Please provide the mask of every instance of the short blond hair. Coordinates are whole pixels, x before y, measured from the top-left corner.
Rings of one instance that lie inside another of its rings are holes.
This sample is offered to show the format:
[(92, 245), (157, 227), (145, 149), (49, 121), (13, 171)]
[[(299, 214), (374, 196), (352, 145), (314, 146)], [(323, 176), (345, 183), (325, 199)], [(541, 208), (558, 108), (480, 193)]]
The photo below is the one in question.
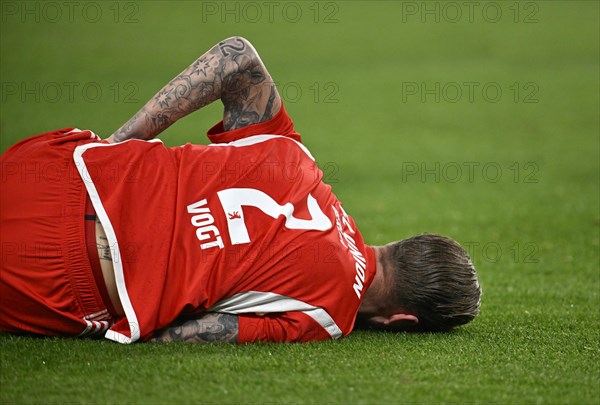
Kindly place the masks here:
[(418, 330), (437, 331), (446, 331), (456, 326), (468, 323), (479, 314), (482, 293), (475, 268), (467, 252), (455, 240), (435, 234), (422, 234), (388, 245), (384, 255), (386, 261), (391, 268), (394, 280), (390, 295), (394, 305), (416, 316), (419, 320), (417, 326)]

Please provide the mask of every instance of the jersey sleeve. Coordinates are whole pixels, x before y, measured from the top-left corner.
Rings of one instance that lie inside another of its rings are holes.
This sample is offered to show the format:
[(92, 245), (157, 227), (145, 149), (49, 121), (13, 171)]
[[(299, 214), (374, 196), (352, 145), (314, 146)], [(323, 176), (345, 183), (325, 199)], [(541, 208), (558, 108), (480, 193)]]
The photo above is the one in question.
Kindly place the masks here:
[(274, 117), (269, 120), (229, 131), (224, 131), (223, 121), (221, 121), (208, 130), (207, 135), (212, 143), (228, 143), (252, 136), (265, 134), (272, 135), (279, 135), (289, 137), (296, 141), (301, 142), (301, 135), (295, 131), (293, 123), (282, 103), (280, 111)]
[(252, 315), (239, 315), (239, 324), (238, 343), (269, 342), (305, 342), (326, 340), (331, 338), (328, 332), (317, 322), (307, 315), (301, 312), (283, 312), (285, 313), (269, 314), (264, 316)]

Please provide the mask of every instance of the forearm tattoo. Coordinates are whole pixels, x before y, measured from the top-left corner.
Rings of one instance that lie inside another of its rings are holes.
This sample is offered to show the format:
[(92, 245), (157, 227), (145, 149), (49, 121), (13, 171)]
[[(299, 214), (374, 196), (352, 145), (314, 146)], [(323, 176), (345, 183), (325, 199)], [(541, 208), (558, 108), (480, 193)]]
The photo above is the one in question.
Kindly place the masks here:
[(152, 342), (171, 342), (200, 343), (237, 343), (239, 326), (237, 315), (218, 313), (207, 313), (201, 315), (197, 318), (180, 322), (156, 332), (149, 341)]
[(217, 44), (166, 85), (138, 112), (113, 134), (114, 141), (119, 142), (129, 139), (151, 139), (167, 128), (180, 118), (220, 98), (225, 106), (224, 119), (224, 130), (231, 130), (267, 120), (277, 113), (281, 106), (281, 99), (270, 76), (255, 50), (250, 43), (239, 37), (232, 37)]

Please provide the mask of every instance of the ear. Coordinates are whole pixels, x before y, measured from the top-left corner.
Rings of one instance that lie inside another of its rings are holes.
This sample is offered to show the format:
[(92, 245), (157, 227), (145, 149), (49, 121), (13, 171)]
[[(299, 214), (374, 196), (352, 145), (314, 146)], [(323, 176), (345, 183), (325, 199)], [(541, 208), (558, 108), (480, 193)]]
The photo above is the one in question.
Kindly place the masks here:
[(401, 313), (397, 313), (389, 316), (376, 316), (369, 319), (372, 322), (381, 326), (410, 326), (418, 324), (418, 318), (413, 315)]
[(408, 314), (398, 313), (399, 314), (394, 314), (388, 317), (388, 321), (387, 325), (405, 325), (407, 324), (414, 325), (418, 324), (419, 321), (417, 317), (413, 315)]

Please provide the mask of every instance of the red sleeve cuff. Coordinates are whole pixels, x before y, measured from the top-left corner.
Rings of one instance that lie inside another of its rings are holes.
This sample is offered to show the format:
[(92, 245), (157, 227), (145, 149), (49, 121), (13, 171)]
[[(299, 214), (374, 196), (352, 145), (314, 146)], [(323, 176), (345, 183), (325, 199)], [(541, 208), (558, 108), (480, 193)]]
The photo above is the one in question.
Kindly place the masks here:
[(238, 343), (269, 342), (306, 342), (332, 339), (328, 332), (319, 324), (309, 316), (301, 312), (284, 312), (286, 313), (268, 314), (264, 316), (259, 316), (248, 314), (242, 314), (238, 316), (239, 323), (238, 338)]
[(227, 143), (255, 135), (261, 135), (265, 134), (272, 135), (279, 135), (289, 137), (296, 141), (301, 142), (301, 135), (295, 131), (293, 123), (284, 107), (282, 102), (280, 111), (270, 120), (229, 131), (224, 131), (223, 121), (221, 121), (208, 130), (207, 135), (212, 143)]

